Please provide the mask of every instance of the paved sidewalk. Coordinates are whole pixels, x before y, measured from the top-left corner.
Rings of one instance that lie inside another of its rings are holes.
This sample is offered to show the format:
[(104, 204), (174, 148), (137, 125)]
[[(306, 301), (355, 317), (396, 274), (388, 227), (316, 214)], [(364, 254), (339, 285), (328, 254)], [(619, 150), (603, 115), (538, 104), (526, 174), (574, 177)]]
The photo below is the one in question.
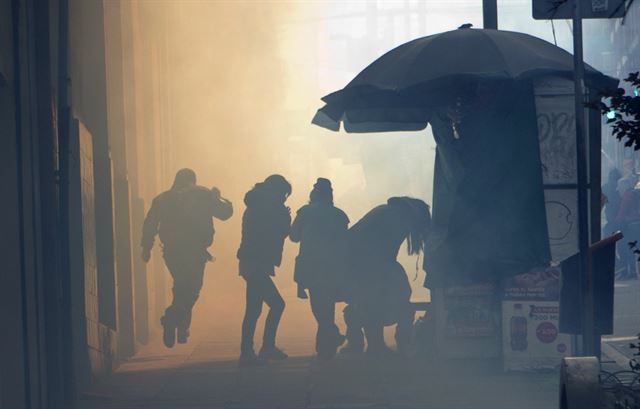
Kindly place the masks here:
[[(629, 343), (637, 343), (640, 330), (640, 282), (637, 280), (624, 281), (616, 282), (615, 287), (614, 310), (614, 334), (610, 336), (604, 336), (602, 340), (603, 366), (604, 370), (629, 370), (628, 361), (633, 358), (634, 349), (629, 348)], [(618, 366), (615, 368), (611, 365)]]
[(151, 345), (140, 352), (136, 357), (122, 365), (114, 375), (102, 380), (87, 396), (83, 408), (100, 409), (193, 409), (198, 408), (221, 409), (360, 409), (365, 408), (396, 409), (548, 409), (557, 407), (558, 374), (505, 374), (498, 368), (491, 368), (481, 363), (468, 363), (451, 364), (444, 368), (436, 368), (425, 362), (396, 357), (384, 360), (370, 360), (363, 357), (339, 357), (332, 362), (321, 364), (308, 356), (294, 356), (283, 362), (257, 368), (239, 369), (235, 356), (229, 356), (235, 351), (234, 342), (218, 339), (215, 330), (193, 344), (167, 350), (158, 345)]

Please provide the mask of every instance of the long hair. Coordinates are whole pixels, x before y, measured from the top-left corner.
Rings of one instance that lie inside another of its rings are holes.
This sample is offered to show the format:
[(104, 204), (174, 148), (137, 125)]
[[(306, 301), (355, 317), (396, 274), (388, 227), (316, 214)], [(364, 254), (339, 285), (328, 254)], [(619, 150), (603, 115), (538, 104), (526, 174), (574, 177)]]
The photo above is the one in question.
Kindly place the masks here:
[(393, 197), (388, 200), (388, 205), (397, 207), (403, 209), (410, 219), (410, 226), (406, 234), (407, 244), (407, 250), (409, 255), (415, 255), (420, 253), (424, 248), (426, 237), (430, 228), (431, 223), (430, 208), (423, 200), (407, 197)]

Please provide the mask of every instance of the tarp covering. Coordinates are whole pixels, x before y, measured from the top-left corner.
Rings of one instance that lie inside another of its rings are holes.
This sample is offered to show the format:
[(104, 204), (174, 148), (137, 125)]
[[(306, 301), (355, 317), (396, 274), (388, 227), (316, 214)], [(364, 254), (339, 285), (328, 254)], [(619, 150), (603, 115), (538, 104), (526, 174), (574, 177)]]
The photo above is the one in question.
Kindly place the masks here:
[(550, 259), (533, 91), (530, 82), (510, 82), (495, 92), (489, 102), (480, 104), (466, 116), (458, 127), (459, 139), (455, 139), (451, 120), (444, 110), (434, 112), (429, 120), (437, 143), (433, 199), (433, 230), (426, 248), (424, 267), (427, 273), (425, 286), (430, 288), (496, 280), (527, 271), (532, 267), (547, 263)]

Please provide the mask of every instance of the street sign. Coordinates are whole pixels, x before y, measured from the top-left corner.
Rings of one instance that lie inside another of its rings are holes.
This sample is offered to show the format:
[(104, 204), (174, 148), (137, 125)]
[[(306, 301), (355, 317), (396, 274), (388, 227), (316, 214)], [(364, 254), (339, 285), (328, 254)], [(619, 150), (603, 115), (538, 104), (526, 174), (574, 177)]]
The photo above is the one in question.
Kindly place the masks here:
[[(624, 17), (626, 0), (580, 0), (581, 18), (584, 19), (620, 18)], [(533, 18), (538, 20), (561, 19), (572, 19), (573, 15), (573, 0), (532, 0), (532, 10)]]

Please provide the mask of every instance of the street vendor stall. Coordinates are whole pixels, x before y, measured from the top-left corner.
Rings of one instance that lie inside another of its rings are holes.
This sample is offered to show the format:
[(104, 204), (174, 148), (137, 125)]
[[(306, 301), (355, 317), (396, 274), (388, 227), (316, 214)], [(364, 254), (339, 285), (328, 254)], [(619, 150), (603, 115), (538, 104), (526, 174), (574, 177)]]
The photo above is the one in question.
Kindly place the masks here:
[[(430, 125), (437, 144), (432, 211), (433, 224), (425, 254), (426, 286), (431, 290), (440, 356), (478, 356), (497, 357), (501, 355), (505, 328), (501, 329), (503, 285), (510, 278), (559, 262), (577, 251), (577, 198), (575, 117), (573, 113), (572, 57), (569, 53), (541, 39), (520, 33), (495, 30), (462, 28), (412, 41), (392, 50), (368, 66), (343, 89), (322, 98), (326, 104), (315, 116), (313, 123), (335, 131), (342, 125), (347, 132), (416, 131)], [(600, 186), (599, 181), (599, 117), (590, 113), (589, 162), (591, 241), (599, 239)], [(616, 86), (617, 82), (585, 64), (585, 79), (592, 98), (596, 98), (599, 90)]]

